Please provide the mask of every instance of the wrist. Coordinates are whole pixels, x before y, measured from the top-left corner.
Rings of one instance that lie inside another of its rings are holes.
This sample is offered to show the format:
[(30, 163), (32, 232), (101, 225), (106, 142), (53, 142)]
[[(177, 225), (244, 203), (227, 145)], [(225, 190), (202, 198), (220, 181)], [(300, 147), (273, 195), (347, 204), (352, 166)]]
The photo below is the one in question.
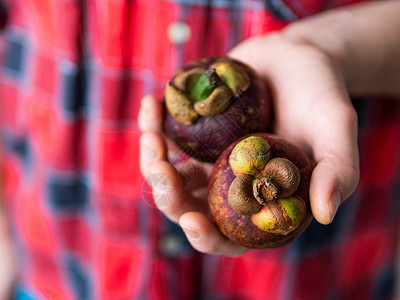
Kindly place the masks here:
[[(348, 65), (351, 60), (351, 56), (353, 55), (344, 35), (346, 24), (351, 20), (351, 16), (348, 12), (344, 11), (340, 13), (336, 13), (334, 18), (328, 14), (327, 15), (321, 14), (321, 16), (313, 17), (290, 24), (282, 30), (282, 36), (294, 44), (308, 47), (324, 58), (335, 71), (338, 76), (343, 79), (344, 83), (348, 88), (351, 83), (353, 75), (351, 72), (352, 68)], [(324, 25), (330, 30), (323, 30)]]
[[(282, 32), (285, 37), (299, 43), (311, 45), (324, 53), (339, 69), (344, 79), (349, 93), (355, 96), (360, 96), (377, 94), (392, 95), (396, 96), (400, 95), (400, 59), (398, 55), (400, 48), (400, 42), (397, 29), (400, 25), (400, 1), (384, 1), (364, 3), (330, 10), (319, 14), (293, 23), (287, 26)], [(385, 14), (385, 22), (380, 18)]]

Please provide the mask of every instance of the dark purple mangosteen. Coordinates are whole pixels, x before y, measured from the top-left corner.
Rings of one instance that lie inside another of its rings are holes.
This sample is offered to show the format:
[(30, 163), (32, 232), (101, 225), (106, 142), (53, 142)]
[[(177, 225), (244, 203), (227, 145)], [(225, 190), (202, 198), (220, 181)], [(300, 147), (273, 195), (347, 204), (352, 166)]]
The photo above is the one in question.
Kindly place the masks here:
[(200, 161), (209, 162), (215, 162), (222, 151), (236, 139), (249, 133), (266, 131), (270, 121), (271, 103), (269, 94), (265, 84), (253, 69), (243, 63), (228, 57), (207, 57), (189, 63), (181, 68), (166, 85), (164, 96), (165, 112), (164, 131), (184, 152)]
[(311, 211), (309, 196), (309, 188), (313, 167), (312, 163), (300, 148), (280, 137), (266, 133), (254, 133), (236, 140), (222, 152), (215, 164), (209, 179), (208, 192), (209, 207), (214, 220), (221, 233), (231, 240), (246, 247), (257, 249), (269, 249), (283, 246), (293, 241), (304, 231), (313, 219)]

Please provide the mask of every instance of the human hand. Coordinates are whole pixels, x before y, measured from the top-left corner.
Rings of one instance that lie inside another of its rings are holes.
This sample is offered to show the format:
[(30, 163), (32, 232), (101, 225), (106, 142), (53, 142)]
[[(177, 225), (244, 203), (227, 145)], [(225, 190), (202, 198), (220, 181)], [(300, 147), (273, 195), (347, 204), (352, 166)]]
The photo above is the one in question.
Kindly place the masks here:
[[(359, 162), (357, 143), (357, 115), (349, 100), (347, 89), (354, 95), (368, 95), (375, 94), (400, 95), (400, 87), (398, 80), (400, 73), (400, 56), (396, 55), (400, 48), (398, 36), (400, 5), (399, 1), (375, 1), (332, 10), (298, 21), (287, 27), (280, 33), (254, 38), (241, 43), (228, 54), (250, 65), (262, 75), (271, 89), (275, 103), (275, 121), (274, 132), (295, 143), (305, 150), (315, 161), (316, 165), (312, 175), (310, 190), (311, 207), (315, 218), (321, 223), (326, 224), (331, 222), (339, 204), (349, 197), (356, 187), (359, 179)], [(188, 238), (193, 246), (200, 251), (233, 255), (242, 253), (247, 250), (223, 239), (205, 216), (206, 206), (202, 204), (200, 212), (191, 212), (192, 200), (185, 204), (185, 188), (179, 187), (177, 204), (165, 210), (170, 219), (183, 223), (193, 220), (192, 224), (202, 235), (199, 239)], [(143, 131), (142, 144), (146, 141), (152, 143), (157, 154), (154, 160), (156, 172), (159, 165), (168, 171), (177, 187), (181, 184), (177, 171), (167, 163), (165, 140), (161, 137), (161, 107), (157, 101), (149, 99), (143, 102), (149, 107), (148, 121), (142, 108), (140, 124)], [(153, 165), (142, 163), (142, 171), (147, 174), (151, 173)], [(381, 22), (381, 15), (385, 15), (385, 22)]]
[[(310, 45), (295, 42), (279, 34), (272, 34), (247, 40), (232, 50), (229, 55), (250, 65), (265, 79), (271, 90), (274, 101), (275, 117), (274, 132), (301, 147), (315, 160), (316, 166), (313, 172), (310, 185), (310, 201), (314, 216), (320, 223), (327, 224), (331, 222), (339, 206), (354, 190), (358, 182), (359, 174), (357, 140), (357, 117), (349, 99), (341, 74), (331, 60), (320, 50)], [(174, 195), (172, 200), (165, 187), (160, 192), (160, 184), (153, 190), (158, 208), (171, 220), (181, 225), (193, 247), (202, 252), (231, 255), (243, 254), (247, 249), (237, 245), (223, 237), (212, 222), (208, 213), (207, 196), (207, 180), (212, 166), (190, 159), (182, 163), (171, 165), (167, 155), (179, 152), (178, 148), (162, 135), (162, 118), (163, 114), (161, 102), (150, 96), (143, 99), (139, 117), (139, 125), (143, 133), (141, 140), (141, 169), (144, 176), (149, 179), (156, 174), (163, 174), (164, 182), (169, 191), (173, 191)], [(182, 174), (191, 179), (187, 184), (182, 180)]]
[(357, 186), (359, 178), (359, 162), (357, 142), (357, 115), (350, 101), (341, 72), (333, 60), (324, 52), (311, 44), (299, 42), (280, 33), (250, 39), (240, 44), (231, 51), (229, 55), (250, 65), (265, 79), (271, 90), (274, 101), (274, 133), (298, 145), (313, 159), (316, 164), (312, 174), (310, 185), (310, 201), (313, 214), (316, 220), (323, 224), (332, 222), (339, 205), (350, 196)]
[(12, 299), (13, 290), (14, 290), (17, 277), (17, 269), (15, 257), (8, 225), (8, 219), (5, 213), (4, 203), (0, 203), (0, 260), (2, 267), (0, 273), (0, 299)]
[[(142, 132), (140, 143), (140, 164), (141, 172), (152, 188), (155, 204), (166, 217), (181, 226), (192, 246), (200, 252), (232, 256), (244, 254), (248, 249), (230, 241), (223, 236), (214, 224), (209, 213), (207, 198), (207, 190), (208, 178), (212, 168), (212, 164), (199, 162), (183, 154), (174, 143), (164, 136), (162, 131), (163, 115), (163, 107), (161, 102), (153, 96), (146, 96), (142, 100), (138, 118), (139, 127)], [(161, 183), (152, 184), (153, 178), (162, 179)], [(182, 155), (188, 159), (181, 160)]]
[[(357, 142), (357, 115), (349, 99), (348, 92), (356, 96), (387, 95), (400, 96), (400, 64), (398, 30), (400, 23), (400, 1), (372, 1), (342, 7), (326, 11), (290, 24), (280, 32), (247, 40), (233, 49), (229, 55), (250, 65), (266, 80), (272, 91), (275, 107), (275, 133), (297, 144), (309, 153), (316, 163), (311, 179), (310, 190), (310, 199), (313, 216), (322, 224), (330, 223), (335, 215), (338, 205), (349, 197), (357, 186), (359, 178), (359, 162)], [(385, 22), (381, 22), (381, 15), (385, 15)]]
[[(232, 50), (229, 55), (250, 65), (264, 78), (270, 87), (274, 101), (275, 115), (274, 132), (304, 149), (314, 160), (316, 164), (310, 183), (310, 201), (314, 217), (323, 225), (331, 222), (339, 206), (354, 190), (358, 182), (359, 176), (357, 138), (357, 116), (348, 96), (341, 73), (327, 55), (311, 45), (298, 43), (279, 34), (272, 34), (247, 40)], [(207, 180), (212, 166), (189, 159), (183, 163), (172, 166), (168, 160), (167, 153), (173, 153), (180, 150), (171, 142), (162, 136), (162, 104), (152, 96), (143, 99), (139, 117), (139, 125), (143, 133), (141, 140), (141, 171), (146, 178), (159, 174), (165, 174), (166, 184), (175, 194), (173, 201), (165, 201), (169, 196), (160, 196), (166, 193), (156, 188), (153, 192), (160, 201), (155, 201), (158, 208), (171, 220), (181, 225), (193, 247), (202, 252), (231, 255), (243, 254), (247, 249), (231, 242), (221, 235), (208, 215), (207, 196)], [(188, 165), (194, 174), (188, 174), (191, 179), (188, 183), (183, 182), (181, 174), (187, 174)], [(150, 153), (154, 154), (148, 159)]]

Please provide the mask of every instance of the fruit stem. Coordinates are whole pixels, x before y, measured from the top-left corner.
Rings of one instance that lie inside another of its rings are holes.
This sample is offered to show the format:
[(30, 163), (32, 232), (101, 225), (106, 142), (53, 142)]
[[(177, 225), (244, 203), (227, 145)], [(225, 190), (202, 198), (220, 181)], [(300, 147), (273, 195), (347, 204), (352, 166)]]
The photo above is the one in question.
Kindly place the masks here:
[(223, 84), (221, 80), (217, 74), (215, 68), (211, 68), (207, 70), (189, 87), (189, 90), (194, 101), (194, 103), (202, 101), (206, 99), (214, 90), (214, 89)]
[(257, 201), (263, 205), (266, 205), (271, 202), (277, 199), (278, 190), (278, 186), (272, 182), (269, 178), (263, 177), (261, 178), (255, 179), (253, 182), (253, 192), (254, 196), (257, 200)]

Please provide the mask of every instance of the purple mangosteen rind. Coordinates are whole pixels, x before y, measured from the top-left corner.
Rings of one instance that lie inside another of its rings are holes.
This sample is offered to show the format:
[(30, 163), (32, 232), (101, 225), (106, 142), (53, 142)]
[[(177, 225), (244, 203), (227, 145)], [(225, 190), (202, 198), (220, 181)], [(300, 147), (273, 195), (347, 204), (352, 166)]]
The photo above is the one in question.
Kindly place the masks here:
[(209, 191), (208, 198), (211, 214), (217, 226), (223, 235), (232, 241), (252, 249), (269, 249), (281, 247), (291, 242), (299, 236), (308, 226), (311, 222), (313, 218), (311, 211), (309, 197), (309, 185), (313, 166), (308, 158), (298, 147), (279, 137), (271, 134), (264, 133), (250, 134), (261, 137), (267, 141), (271, 148), (271, 159), (277, 157), (287, 158), (296, 165), (300, 172), (301, 178), (299, 186), (296, 193), (304, 202), (306, 206), (306, 214), (298, 227), (293, 231), (288, 234), (275, 234), (264, 232), (258, 229), (252, 222), (251, 216), (239, 214), (232, 209), (228, 202), (228, 190), (236, 176), (230, 167), (228, 160), (234, 146), (240, 141), (248, 137), (249, 135), (243, 137), (233, 143), (222, 152), (215, 164), (209, 180)]
[[(232, 142), (238, 138), (249, 133), (267, 131), (270, 122), (271, 104), (269, 93), (263, 81), (257, 75), (253, 69), (239, 61), (226, 57), (206, 57), (183, 66), (176, 74), (180, 72), (187, 72), (194, 68), (199, 68), (207, 69), (216, 62), (228, 62), (240, 66), (248, 75), (250, 79), (250, 86), (244, 91), (232, 97), (228, 106), (222, 113), (216, 115), (206, 116), (200, 116), (192, 125), (185, 125), (177, 121), (165, 106), (164, 126), (164, 130), (167, 136), (173, 140), (185, 153), (200, 161), (207, 162), (214, 162), (223, 150)], [(176, 75), (171, 80), (172, 83)]]

